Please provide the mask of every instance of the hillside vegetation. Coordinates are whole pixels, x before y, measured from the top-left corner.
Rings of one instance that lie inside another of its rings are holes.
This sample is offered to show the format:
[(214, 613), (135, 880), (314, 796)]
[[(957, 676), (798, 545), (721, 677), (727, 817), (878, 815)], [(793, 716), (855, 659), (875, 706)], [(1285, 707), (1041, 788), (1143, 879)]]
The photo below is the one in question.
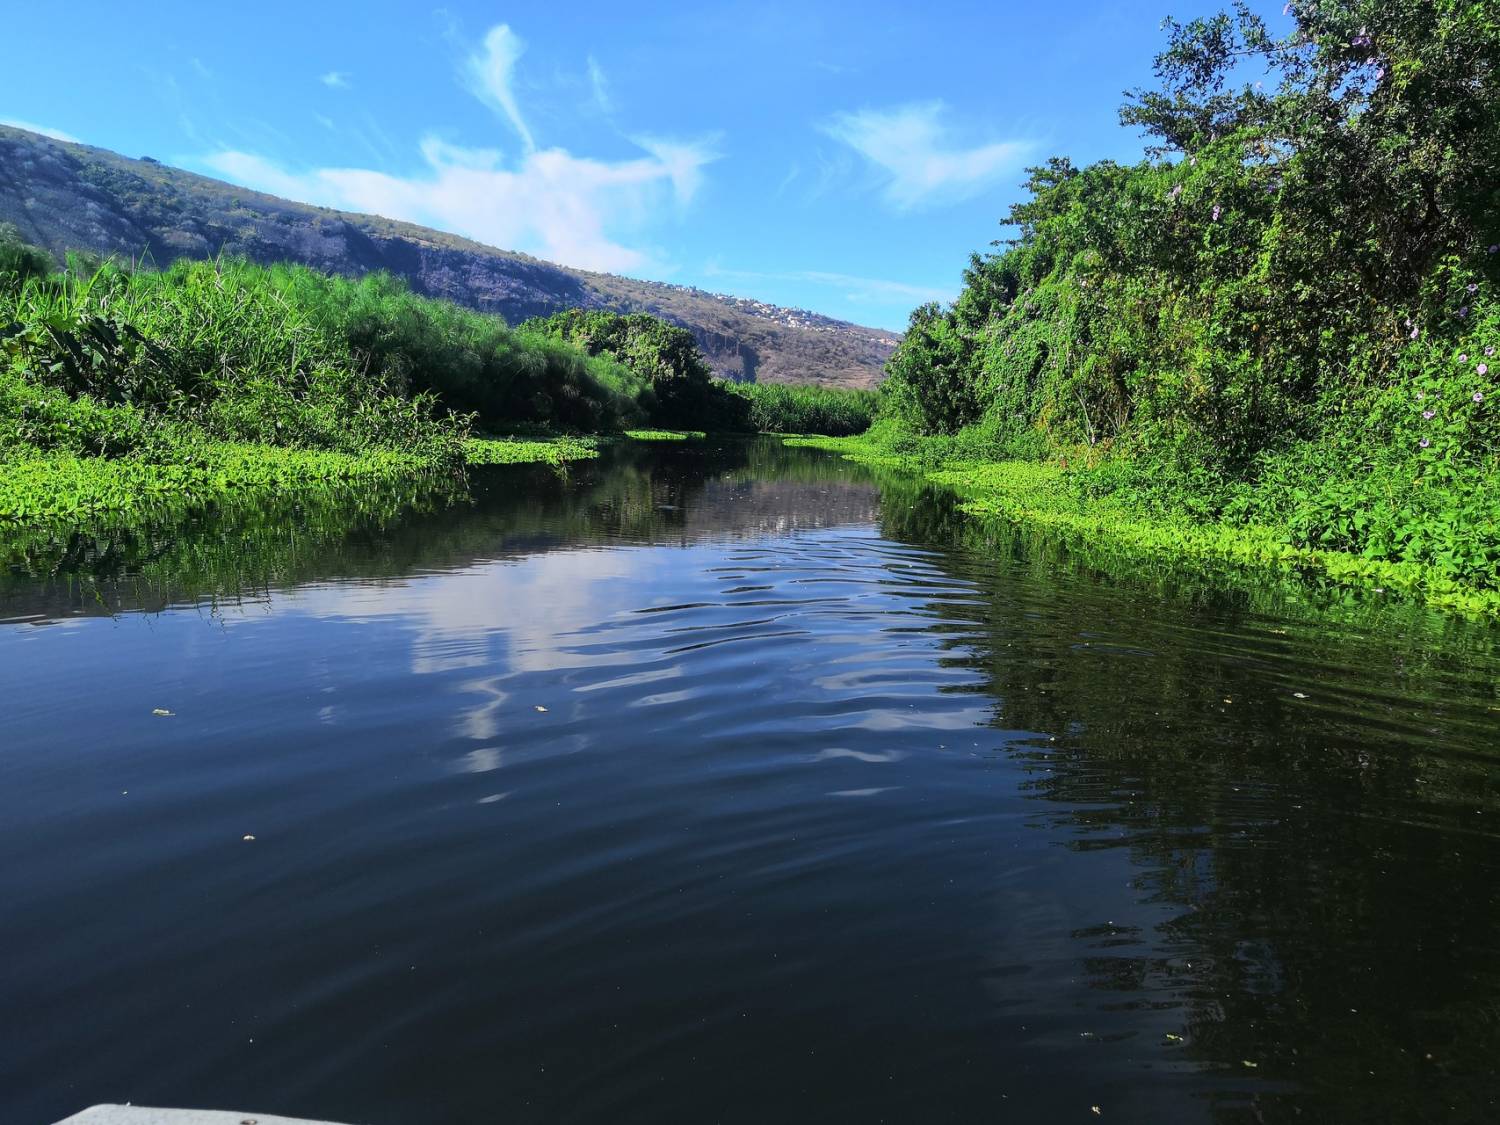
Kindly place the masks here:
[(576, 307), (651, 314), (690, 331), (715, 375), (736, 380), (864, 387), (877, 384), (899, 334), (755, 301), (565, 267), (412, 224), (298, 203), (176, 169), (149, 158), (137, 159), (0, 125), (0, 223), (13, 223), (25, 240), (41, 247), (60, 265), (68, 252), (87, 252), (126, 261), (146, 259), (163, 268), (182, 258), (202, 260), (225, 255), (264, 265), (294, 263), (353, 278), (382, 271), (403, 279), (415, 294), (448, 299), (464, 307), (501, 315), (512, 324)]
[[(1449, 0), (1404, 5), (1365, 0), (1293, 0), (1294, 32), (1279, 39), (1246, 7), (1169, 28), (1169, 45), (1156, 61), (1159, 87), (1134, 92), (1120, 116), (1151, 139), (1150, 157), (1134, 165), (1051, 160), (1030, 172), (1029, 197), (1009, 212), (1015, 238), (969, 263), (962, 294), (951, 307), (921, 306), (889, 367), (883, 446), (936, 464), (1013, 459), (1051, 461), (1047, 497), (1028, 485), (1026, 505), (1104, 513), (1103, 524), (1146, 521), (1234, 530), (1292, 556), (1331, 552), (1410, 568), (1414, 583), (1500, 589), (1500, 302), (1500, 18), (1492, 5)], [(994, 499), (1026, 474), (970, 474), (972, 487)]]
[[(53, 273), (49, 257), (0, 228), (0, 520), (134, 508), (160, 493), (207, 493), (248, 486), (403, 475), (481, 463), (572, 460), (596, 455), (592, 442), (537, 439), (545, 433), (615, 433), (630, 427), (682, 425), (743, 432), (755, 418), (779, 429), (790, 419), (816, 427), (828, 407), (864, 393), (784, 387), (779, 410), (757, 409), (730, 384), (714, 378), (689, 333), (643, 314), (576, 312), (511, 328), (500, 318), (411, 293), (400, 280), (380, 273), (353, 280), (296, 266), (261, 267), (241, 261), (180, 262), (162, 272), (72, 260), (69, 270)], [(469, 439), (470, 431), (531, 435), (532, 440), (496, 442)], [(829, 434), (845, 432), (843, 417), (831, 415)]]

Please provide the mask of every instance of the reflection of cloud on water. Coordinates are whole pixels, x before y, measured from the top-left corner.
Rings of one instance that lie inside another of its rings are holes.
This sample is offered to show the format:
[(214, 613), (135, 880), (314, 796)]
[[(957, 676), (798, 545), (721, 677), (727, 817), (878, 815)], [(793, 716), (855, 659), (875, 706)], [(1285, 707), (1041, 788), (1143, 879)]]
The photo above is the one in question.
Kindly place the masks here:
[(510, 693), (498, 688), (498, 678), (469, 681), (462, 685), (464, 691), (486, 696), (488, 701), (472, 706), (464, 712), (459, 723), (460, 733), (466, 737), (481, 740), (493, 739), (499, 734), (499, 713), (510, 697)]
[(816, 755), (814, 760), (826, 760), (844, 758), (853, 759), (868, 763), (887, 763), (899, 761), (907, 756), (904, 751), (894, 750), (880, 752), (860, 751), (844, 748), (829, 748), (821, 751)]
[(503, 764), (503, 751), (495, 747), (481, 747), (468, 752), (459, 761), (460, 771), (468, 773), (484, 773), (498, 770)]
[[(612, 619), (639, 609), (643, 589), (657, 588), (674, 568), (696, 574), (700, 563), (685, 552), (651, 548), (563, 550), (479, 564), (468, 569), (390, 582), (312, 585), (283, 595), (283, 607), (319, 618), (359, 621), (398, 620), (410, 633), (410, 670), (413, 675), (438, 675), (469, 670), (485, 671), (460, 683), (457, 690), (479, 699), (457, 711), (453, 732), (470, 740), (491, 741), (500, 735), (506, 709), (548, 701), (516, 698), (514, 678), (527, 674), (632, 664), (638, 656), (588, 643), (587, 635)], [(680, 669), (642, 669), (602, 681), (568, 686), (570, 691), (589, 691), (673, 678)]]

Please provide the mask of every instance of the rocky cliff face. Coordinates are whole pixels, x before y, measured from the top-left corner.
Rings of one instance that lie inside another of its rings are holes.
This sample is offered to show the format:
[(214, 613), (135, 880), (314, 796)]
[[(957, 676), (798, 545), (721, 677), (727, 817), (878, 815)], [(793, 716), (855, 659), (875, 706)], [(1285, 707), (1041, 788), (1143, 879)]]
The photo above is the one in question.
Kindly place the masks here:
[(61, 258), (71, 250), (167, 263), (182, 257), (201, 258), (226, 253), (265, 263), (289, 261), (352, 276), (383, 269), (406, 279), (415, 291), (502, 315), (511, 323), (573, 306), (650, 312), (691, 330), (717, 373), (738, 380), (874, 386), (898, 339), (894, 334), (792, 309), (675, 286), (571, 269), (414, 225), (292, 202), (162, 165), (151, 158), (131, 159), (100, 149), (58, 141), (0, 125), (0, 221), (14, 224), (25, 238)]

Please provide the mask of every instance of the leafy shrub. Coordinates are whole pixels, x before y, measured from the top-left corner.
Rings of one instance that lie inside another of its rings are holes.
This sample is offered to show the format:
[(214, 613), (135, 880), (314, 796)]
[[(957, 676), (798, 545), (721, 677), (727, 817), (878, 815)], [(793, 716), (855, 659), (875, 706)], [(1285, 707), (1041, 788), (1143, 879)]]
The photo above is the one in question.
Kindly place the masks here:
[(872, 423), (879, 407), (880, 395), (875, 391), (799, 385), (746, 383), (727, 385), (726, 389), (749, 402), (748, 427), (759, 432), (844, 436), (864, 433)]
[(1500, 279), (1500, 26), (1484, 5), (1293, 0), (1294, 33), (1277, 39), (1246, 6), (1184, 24), (1168, 20), (1169, 44), (1155, 62), (1161, 88), (1134, 92), (1121, 117), (1153, 141), (1149, 159), (1130, 166), (1105, 161), (1081, 169), (1060, 157), (1030, 171), (1029, 197), (1009, 212), (1017, 236), (995, 253), (971, 258), (960, 297), (949, 307), (922, 306), (888, 367), (886, 415), (948, 456), (1047, 456), (1070, 462), (1078, 487), (1127, 496), (1138, 507), (1278, 528), (1289, 545), (1419, 562), (1467, 580), (1497, 585), (1496, 486), (1500, 431), (1491, 350), (1500, 346), (1495, 290)]
[(211, 439), (355, 453), (371, 448), (428, 450), (455, 457), (464, 423), (440, 418), (433, 395), (423, 392), (412, 394), (359, 362), (348, 346), (277, 285), (274, 273), (238, 263), (181, 263), (165, 273), (129, 272), (108, 264), (88, 276), (69, 271), (51, 278), (33, 277), (0, 292), (0, 363), (6, 364), (0, 418), (19, 444), (105, 456), (145, 453), (184, 435), (166, 436), (171, 428), (186, 426)]
[(690, 332), (645, 313), (622, 314), (601, 310), (573, 309), (523, 323), (520, 330), (580, 348), (591, 357), (610, 357), (648, 384), (650, 394), (642, 398), (648, 422), (663, 427), (694, 427), (712, 430), (740, 430), (748, 427), (748, 408), (741, 399), (731, 394), (726, 385), (714, 379)]

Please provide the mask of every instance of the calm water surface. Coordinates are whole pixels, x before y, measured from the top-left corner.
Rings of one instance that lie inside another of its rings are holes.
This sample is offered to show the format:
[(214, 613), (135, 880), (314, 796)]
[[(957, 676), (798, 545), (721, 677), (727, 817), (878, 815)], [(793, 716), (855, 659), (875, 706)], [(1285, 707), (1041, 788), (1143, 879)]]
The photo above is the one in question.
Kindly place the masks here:
[(0, 584), (0, 1011), (0, 1122), (45, 1123), (97, 1101), (229, 1107), (385, 1125), (482, 1122), (1495, 1121), (1500, 1109), (1500, 663), (1494, 630), (1370, 603), (1322, 613), (1274, 591), (1102, 568), (1017, 532), (962, 520), (948, 497), (814, 453), (750, 444), (620, 450), (567, 476), (517, 467), (478, 475), (471, 499), (378, 494), (217, 513), (111, 540), (22, 544)]

